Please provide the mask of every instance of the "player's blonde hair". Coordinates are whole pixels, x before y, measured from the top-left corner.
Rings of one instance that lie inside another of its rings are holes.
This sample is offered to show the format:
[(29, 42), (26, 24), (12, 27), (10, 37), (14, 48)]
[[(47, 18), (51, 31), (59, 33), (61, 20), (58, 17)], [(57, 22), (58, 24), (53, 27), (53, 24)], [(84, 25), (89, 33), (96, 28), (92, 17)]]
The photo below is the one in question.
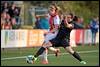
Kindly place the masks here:
[(58, 12), (62, 9), (60, 7), (55, 4), (51, 4), (49, 8), (49, 9), (53, 7), (55, 8), (55, 12), (58, 13), (60, 13)]

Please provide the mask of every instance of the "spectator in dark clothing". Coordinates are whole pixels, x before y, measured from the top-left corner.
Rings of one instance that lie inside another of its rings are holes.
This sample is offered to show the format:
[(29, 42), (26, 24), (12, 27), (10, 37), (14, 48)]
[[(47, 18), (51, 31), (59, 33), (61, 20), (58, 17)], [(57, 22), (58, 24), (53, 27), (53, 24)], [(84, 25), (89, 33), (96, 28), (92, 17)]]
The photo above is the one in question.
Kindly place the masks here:
[(9, 11), (9, 4), (6, 2), (5, 1), (1, 8), (1, 13), (5, 11), (7, 14)]
[(20, 8), (18, 7), (16, 7), (14, 11), (14, 16), (16, 20), (16, 24), (18, 27), (19, 29), (21, 22), (21, 20), (19, 14), (20, 16)]
[(35, 26), (37, 26), (34, 28), (38, 29), (42, 28), (40, 26), (40, 17), (39, 16), (35, 16), (36, 18)]
[[(9, 15), (10, 13), (11, 18), (15, 18), (16, 22), (16, 25), (17, 29), (20, 28), (21, 20), (19, 16), (20, 14), (20, 8), (15, 5), (17, 4), (12, 3), (12, 4), (9, 10)], [(14, 27), (15, 29), (15, 26)]]
[(21, 15), (20, 14), (20, 8), (18, 7), (16, 7), (14, 11), (14, 15), (17, 16)]
[(9, 9), (9, 13), (11, 18), (15, 17), (14, 16), (14, 12), (16, 8), (16, 5), (13, 3)]

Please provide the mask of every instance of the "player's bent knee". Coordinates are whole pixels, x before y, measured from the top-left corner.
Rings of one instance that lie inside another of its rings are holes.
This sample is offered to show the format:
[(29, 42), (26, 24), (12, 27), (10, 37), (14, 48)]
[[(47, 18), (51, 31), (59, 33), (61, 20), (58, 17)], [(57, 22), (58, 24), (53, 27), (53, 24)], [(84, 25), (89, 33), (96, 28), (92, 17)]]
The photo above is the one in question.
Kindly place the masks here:
[(48, 48), (49, 47), (53, 45), (49, 42), (47, 43), (46, 43), (46, 42), (42, 45), (44, 48)]
[(44, 45), (42, 47), (46, 48), (48, 47)]

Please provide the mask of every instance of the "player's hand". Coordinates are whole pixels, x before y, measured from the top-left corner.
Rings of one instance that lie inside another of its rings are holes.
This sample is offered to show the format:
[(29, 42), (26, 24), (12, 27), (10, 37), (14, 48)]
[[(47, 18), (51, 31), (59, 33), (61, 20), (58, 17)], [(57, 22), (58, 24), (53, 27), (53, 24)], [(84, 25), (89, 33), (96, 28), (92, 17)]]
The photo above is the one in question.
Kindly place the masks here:
[(69, 24), (67, 20), (65, 20), (65, 23), (68, 25)]

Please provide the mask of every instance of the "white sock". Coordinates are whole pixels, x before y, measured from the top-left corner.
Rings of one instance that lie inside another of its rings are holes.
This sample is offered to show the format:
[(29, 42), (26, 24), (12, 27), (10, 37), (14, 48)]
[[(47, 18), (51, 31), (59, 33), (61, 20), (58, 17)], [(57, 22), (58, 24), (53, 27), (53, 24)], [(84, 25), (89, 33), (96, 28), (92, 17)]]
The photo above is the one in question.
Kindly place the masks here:
[(41, 56), (41, 60), (43, 61), (44, 60), (48, 61), (47, 56), (48, 50), (46, 49)]

